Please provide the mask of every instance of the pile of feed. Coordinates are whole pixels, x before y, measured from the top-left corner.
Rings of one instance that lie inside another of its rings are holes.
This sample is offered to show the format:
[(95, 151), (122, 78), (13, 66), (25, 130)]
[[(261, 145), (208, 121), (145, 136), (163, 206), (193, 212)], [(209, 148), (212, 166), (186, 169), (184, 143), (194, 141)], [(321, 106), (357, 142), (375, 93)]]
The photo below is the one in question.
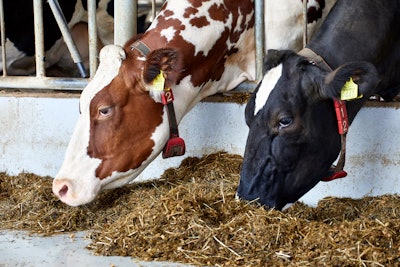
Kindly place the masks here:
[(51, 177), (39, 177), (29, 174), (14, 176), (0, 175), (0, 229), (17, 229), (47, 235), (85, 230), (92, 241), (88, 248), (101, 255), (112, 255), (131, 256), (139, 259), (181, 262), (202, 266), (387, 266), (400, 266), (400, 197), (396, 195), (377, 197), (367, 197), (359, 200), (331, 198), (323, 199), (315, 209), (299, 203), (284, 212), (264, 209), (255, 204), (235, 201), (234, 196), (239, 177), (239, 173), (242, 160), (240, 156), (221, 152), (200, 158), (186, 158), (179, 168), (167, 170), (159, 180), (146, 183), (132, 184), (119, 189), (106, 191), (93, 203), (80, 207), (69, 207), (59, 201), (51, 194)]

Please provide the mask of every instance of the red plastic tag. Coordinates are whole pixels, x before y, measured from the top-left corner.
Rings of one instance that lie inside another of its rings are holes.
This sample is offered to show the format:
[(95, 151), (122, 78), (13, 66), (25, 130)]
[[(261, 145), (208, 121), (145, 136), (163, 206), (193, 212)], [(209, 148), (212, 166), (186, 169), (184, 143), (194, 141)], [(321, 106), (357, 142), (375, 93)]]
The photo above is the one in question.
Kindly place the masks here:
[(348, 122), (348, 118), (347, 113), (346, 106), (344, 102), (344, 101), (335, 99), (334, 102), (334, 106), (335, 108), (338, 125), (338, 128), (339, 134), (343, 134), (347, 133), (349, 124)]
[(162, 155), (163, 158), (167, 158), (177, 156), (181, 156), (185, 154), (185, 143), (183, 139), (179, 137), (171, 137), (167, 142), (167, 143), (164, 148)]
[(322, 181), (327, 182), (337, 179), (346, 177), (347, 176), (347, 172), (343, 170), (339, 171), (334, 173), (330, 176), (323, 179), (322, 180)]
[(171, 89), (165, 89), (162, 94), (162, 102), (165, 106), (166, 105), (174, 101), (174, 97)]

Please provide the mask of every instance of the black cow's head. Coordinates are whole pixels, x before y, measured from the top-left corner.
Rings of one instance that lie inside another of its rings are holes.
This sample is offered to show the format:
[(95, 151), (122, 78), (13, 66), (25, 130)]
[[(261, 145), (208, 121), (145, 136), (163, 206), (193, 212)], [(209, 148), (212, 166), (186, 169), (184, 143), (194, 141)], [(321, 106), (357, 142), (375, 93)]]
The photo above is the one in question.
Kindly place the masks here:
[(371, 94), (379, 81), (376, 69), (372, 64), (365, 62), (353, 62), (342, 65), (333, 71), (326, 70), (305, 58), (291, 51), (269, 51), (265, 63), (266, 74), (251, 98), (246, 108), (246, 122), (249, 127), (249, 132), (237, 195), (240, 199), (253, 200), (258, 199), (259, 203), (272, 208), (280, 209), (296, 201), (319, 182), (323, 178), (327, 176), (330, 167), (339, 154), (341, 144), (333, 102), (333, 98), (339, 98), (341, 89), (350, 77), (358, 86), (359, 93), (364, 98), (347, 102), (347, 107), (350, 121), (353, 119), (365, 100)]

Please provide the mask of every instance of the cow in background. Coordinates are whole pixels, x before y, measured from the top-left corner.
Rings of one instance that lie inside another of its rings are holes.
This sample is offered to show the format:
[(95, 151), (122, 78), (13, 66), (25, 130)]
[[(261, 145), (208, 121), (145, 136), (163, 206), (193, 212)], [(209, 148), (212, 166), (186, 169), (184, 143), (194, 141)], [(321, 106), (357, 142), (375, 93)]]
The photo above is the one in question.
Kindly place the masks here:
[[(33, 2), (24, 0), (14, 0), (10, 1), (4, 1), (4, 8), (6, 41), (5, 46), (6, 51), (7, 75), (29, 75), (35, 73), (35, 50), (34, 27)], [(78, 71), (62, 38), (62, 36), (49, 5), (46, 1), (43, 0), (44, 47), (45, 53), (45, 68), (48, 69), (47, 76), (77, 76)], [(86, 69), (88, 69), (88, 56), (89, 58), (87, 25), (88, 17), (86, 0), (58, 0), (60, 6), (71, 30), (71, 34), (75, 42), (80, 53)], [(113, 44), (114, 28), (114, 0), (98, 0), (96, 12), (98, 32), (98, 49), (100, 50), (103, 45)], [(138, 32), (144, 32), (149, 25), (146, 21), (147, 14), (141, 9), (138, 18)], [(0, 69), (2, 72), (2, 64), (0, 59)]]
[[(266, 50), (271, 49), (291, 49), (297, 51), (303, 47), (303, 27), (302, 0), (287, 0), (283, 1), (264, 1), (265, 27)], [(337, 0), (307, 0), (307, 19), (308, 23), (307, 28), (307, 35), (312, 36), (315, 31), (319, 27), (334, 4)]]
[[(266, 74), (246, 106), (245, 116), (249, 131), (237, 194), (240, 199), (255, 200), (264, 205), (276, 209), (282, 209), (295, 202), (318, 183), (333, 174), (331, 166), (338, 156), (343, 142), (339, 130), (347, 128), (370, 95), (375, 93), (390, 101), (400, 90), (400, 15), (400, 0), (338, 0), (321, 27), (317, 31), (305, 49), (297, 53), (287, 50), (269, 51), (265, 64)], [(335, 106), (338, 99), (349, 99), (345, 103), (348, 116), (348, 124), (344, 118), (343, 107)], [(340, 111), (338, 119), (335, 113), (335, 109)]]
[[(73, 135), (68, 146), (63, 164), (53, 182), (53, 192), (62, 201), (69, 205), (76, 206), (91, 202), (102, 190), (123, 186), (134, 179), (163, 151), (168, 150), (171, 139), (176, 141), (172, 150), (175, 154), (176, 147), (182, 155), (183, 145), (172, 135), (177, 133), (177, 125), (189, 110), (202, 99), (210, 95), (231, 90), (243, 81), (255, 79), (254, 14), (254, 4), (252, 0), (167, 0), (150, 28), (138, 39), (132, 39), (123, 46), (105, 46), (100, 53), (100, 64), (95, 76), (83, 91), (80, 100), (80, 115)], [(272, 1), (276, 4), (269, 8), (279, 8), (283, 2), (291, 3), (297, 17), (302, 15), (302, 5), (300, 0)], [(277, 25), (283, 26), (282, 31), (287, 30), (285, 22), (293, 20), (293, 10), (286, 11), (278, 18)], [(286, 36), (277, 34), (273, 43), (278, 45), (287, 44)], [(302, 20), (297, 22), (296, 27), (302, 29)], [(302, 33), (300, 29), (297, 39), (302, 39)], [(170, 112), (172, 100), (174, 112)]]

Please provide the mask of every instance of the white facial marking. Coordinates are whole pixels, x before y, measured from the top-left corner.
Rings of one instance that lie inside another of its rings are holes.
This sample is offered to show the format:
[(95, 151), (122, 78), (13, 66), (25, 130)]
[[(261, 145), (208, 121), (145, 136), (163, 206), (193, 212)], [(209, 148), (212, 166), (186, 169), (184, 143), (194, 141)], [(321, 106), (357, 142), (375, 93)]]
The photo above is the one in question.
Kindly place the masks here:
[(81, 113), (78, 120), (75, 130), (68, 146), (63, 164), (53, 183), (53, 190), (56, 195), (65, 186), (69, 187), (66, 195), (61, 197), (61, 200), (69, 205), (75, 206), (87, 203), (94, 199), (100, 190), (102, 181), (96, 178), (95, 171), (101, 163), (101, 159), (91, 158), (87, 153), (87, 149), (89, 144), (90, 132), (90, 103), (93, 97), (113, 80), (118, 73), (123, 60), (125, 59), (125, 53), (122, 47), (110, 45), (103, 48), (100, 53), (100, 65), (93, 79), (83, 91), (80, 100)]
[(122, 47), (115, 45), (107, 45), (101, 49), (99, 56), (100, 62), (98, 69), (93, 79), (86, 87), (82, 92), (80, 99), (80, 106), (82, 113), (89, 108), (89, 105), (92, 99), (95, 95), (112, 81), (117, 75), (122, 62), (126, 57), (125, 53)]
[(262, 81), (259, 89), (256, 95), (255, 101), (255, 105), (254, 114), (255, 115), (263, 108), (266, 103), (271, 92), (274, 88), (278, 81), (282, 75), (282, 64), (279, 64), (279, 65), (268, 71), (264, 77)]

